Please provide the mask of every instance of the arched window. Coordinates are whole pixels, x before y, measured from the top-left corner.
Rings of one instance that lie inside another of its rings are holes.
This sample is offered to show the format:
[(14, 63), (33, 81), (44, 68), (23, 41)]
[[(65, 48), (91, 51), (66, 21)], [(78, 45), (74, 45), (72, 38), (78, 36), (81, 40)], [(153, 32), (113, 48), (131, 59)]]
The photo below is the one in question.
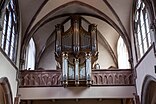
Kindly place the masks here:
[(138, 60), (140, 59), (151, 45), (151, 37), (150, 28), (150, 24), (149, 26), (150, 22), (149, 13), (147, 7), (143, 1), (142, 0), (138, 0), (137, 5), (136, 3), (135, 19), (135, 26), (134, 24), (135, 30), (135, 39), (136, 43), (137, 55)]
[(123, 69), (130, 68), (130, 65), (128, 60), (129, 60), (127, 48), (121, 36), (120, 36), (118, 40), (117, 46), (117, 50), (118, 62), (118, 67), (119, 69)]
[(28, 69), (32, 69), (30, 70), (35, 69), (35, 52), (36, 54), (35, 44), (33, 38), (31, 38), (27, 47), (26, 59), (26, 63), (25, 68)]
[(16, 15), (17, 16), (15, 8), (15, 0), (2, 0), (1, 4), (2, 8), (1, 6), (0, 11), (1, 9), (0, 14), (0, 22), (1, 20), (0, 25), (1, 29), (0, 36), (0, 45), (1, 47), (10, 59), (15, 63), (16, 61), (17, 44), (18, 37), (17, 28), (17, 19)]

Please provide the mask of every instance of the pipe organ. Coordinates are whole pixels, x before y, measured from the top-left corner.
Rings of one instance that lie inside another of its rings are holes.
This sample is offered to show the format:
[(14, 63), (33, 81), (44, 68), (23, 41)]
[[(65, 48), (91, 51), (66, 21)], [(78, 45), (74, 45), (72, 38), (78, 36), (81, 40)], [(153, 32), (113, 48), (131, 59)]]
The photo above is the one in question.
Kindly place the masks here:
[(88, 31), (84, 29), (81, 25), (81, 17), (77, 15), (73, 15), (75, 16), (71, 16), (71, 24), (70, 28), (66, 31), (64, 31), (64, 29), (63, 25), (60, 24), (56, 25), (55, 29), (56, 33), (55, 40), (55, 57), (56, 61), (60, 64), (62, 71), (62, 81), (65, 86), (68, 85), (77, 85), (75, 86), (82, 85), (91, 85), (92, 83), (91, 76), (93, 65), (98, 58), (98, 53), (97, 34), (97, 26), (94, 24), (90, 24), (88, 28)]

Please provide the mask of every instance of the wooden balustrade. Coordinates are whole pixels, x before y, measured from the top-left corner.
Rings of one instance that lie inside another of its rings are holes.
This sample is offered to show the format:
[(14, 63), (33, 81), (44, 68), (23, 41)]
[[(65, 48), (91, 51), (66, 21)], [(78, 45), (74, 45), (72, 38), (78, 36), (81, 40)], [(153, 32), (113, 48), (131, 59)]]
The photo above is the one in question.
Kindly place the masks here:
[[(62, 72), (57, 70), (21, 70), (19, 74), (20, 83), (20, 87), (47, 87), (58, 86), (62, 86), (62, 81), (61, 83), (62, 76)], [(109, 85), (113, 86), (122, 85), (120, 86), (133, 85), (134, 83), (133, 78), (133, 74), (131, 69), (126, 69), (118, 70), (120, 69), (113, 70), (109, 70), (101, 69), (99, 70), (92, 70), (92, 85), (90, 86), (105, 86)]]
[(43, 87), (48, 86), (62, 86), (61, 81), (62, 73), (61, 71), (51, 70), (21, 70), (20, 73), (19, 77), (20, 79), (20, 87), (38, 87), (45, 86)]
[(92, 73), (92, 78), (93, 84), (91, 85), (133, 85), (134, 83), (133, 78), (133, 74), (131, 69), (127, 69), (117, 70), (119, 69), (115, 70), (103, 70), (99, 69), (101, 70), (93, 70)]

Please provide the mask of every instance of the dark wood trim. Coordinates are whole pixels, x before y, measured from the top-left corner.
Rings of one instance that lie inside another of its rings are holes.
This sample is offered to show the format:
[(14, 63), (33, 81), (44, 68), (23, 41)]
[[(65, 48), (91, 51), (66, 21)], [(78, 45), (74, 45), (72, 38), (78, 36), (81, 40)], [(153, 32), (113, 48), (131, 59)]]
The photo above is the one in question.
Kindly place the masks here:
[[(15, 64), (4, 51), (0, 46), (0, 51), (10, 63), (15, 69), (17, 72), (18, 70), (18, 69), (16, 65)], [(7, 70), (7, 69), (6, 68), (6, 70)]]
[(144, 54), (140, 59), (135, 66), (135, 69), (138, 67), (143, 60), (153, 48), (154, 50), (154, 55), (155, 53), (155, 44), (153, 43)]
[(3, 88), (5, 92), (3, 93), (5, 93), (6, 103), (7, 104), (13, 104), (12, 92), (11, 89), (10, 84), (7, 77), (4, 77), (0, 78), (0, 84)]

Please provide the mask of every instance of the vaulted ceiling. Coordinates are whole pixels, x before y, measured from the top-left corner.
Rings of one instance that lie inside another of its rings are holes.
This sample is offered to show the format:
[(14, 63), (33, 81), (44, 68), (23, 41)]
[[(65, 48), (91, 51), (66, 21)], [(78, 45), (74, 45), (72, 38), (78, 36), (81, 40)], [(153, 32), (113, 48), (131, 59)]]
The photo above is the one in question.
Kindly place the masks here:
[(60, 24), (64, 22), (68, 17), (75, 14), (79, 15), (85, 19), (89, 23), (93, 23), (97, 24), (98, 31), (100, 32), (101, 36), (98, 37), (103, 40), (108, 52), (112, 58), (115, 65), (117, 63), (115, 62), (117, 57), (116, 53), (116, 46), (119, 36), (122, 36), (128, 48), (129, 46), (130, 48), (130, 15), (132, 10), (133, 0), (18, 0), (19, 4), (20, 20), (21, 24), (20, 28), (22, 36), (22, 48), (23, 54), (25, 48), (28, 43), (30, 38), (33, 37), (33, 38), (35, 42), (37, 52), (36, 55), (36, 59), (39, 61), (43, 53), (48, 48), (47, 43), (48, 45), (50, 40), (52, 44), (54, 40), (53, 34), (55, 27), (56, 24)]

